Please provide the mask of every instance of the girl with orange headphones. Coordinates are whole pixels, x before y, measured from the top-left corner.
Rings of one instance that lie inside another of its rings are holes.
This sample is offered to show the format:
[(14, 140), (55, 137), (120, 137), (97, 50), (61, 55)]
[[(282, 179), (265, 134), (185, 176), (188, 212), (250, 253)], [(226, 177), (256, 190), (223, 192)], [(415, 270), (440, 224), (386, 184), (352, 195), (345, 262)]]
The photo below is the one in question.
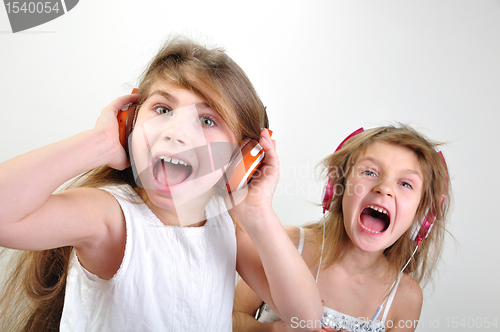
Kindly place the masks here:
[[(235, 270), (282, 318), (320, 319), (322, 310), (319, 292), (312, 277), (272, 209), (272, 196), (278, 180), (278, 162), (273, 142), (268, 131), (265, 108), (242, 69), (220, 49), (210, 49), (181, 38), (169, 41), (150, 63), (136, 93), (118, 98), (103, 110), (94, 129), (42, 148), (0, 164), (0, 246), (24, 250), (10, 272), (5, 294), (0, 297), (0, 331), (231, 331)], [(117, 116), (128, 107), (132, 122), (125, 126), (131, 134), (120, 143)], [(62, 184), (82, 173), (70, 189), (52, 194)], [(249, 185), (244, 184), (263, 158), (264, 166)], [(250, 139), (256, 140), (247, 153), (241, 157), (240, 146), (247, 148)], [(290, 276), (284, 282), (280, 276), (282, 272)], [(249, 164), (242, 173), (237, 166)]]
[[(387, 126), (367, 130), (359, 129), (344, 140), (335, 152), (323, 160), (328, 179), (323, 200), (324, 216), (321, 221), (302, 228), (288, 227), (287, 230), (316, 279), (325, 306), (321, 321), (303, 321), (297, 318), (292, 320), (292, 324), (285, 324), (242, 280), (238, 283), (235, 297), (233, 331), (288, 331), (305, 326), (321, 328), (325, 331), (389, 331), (393, 329), (400, 331), (414, 331), (417, 325), (422, 305), (422, 287), (429, 280), (442, 250), (446, 215), (449, 204), (449, 179), (447, 167), (441, 153), (436, 150), (437, 144), (427, 139), (408, 126)], [(285, 280), (290, 275), (282, 275)]]

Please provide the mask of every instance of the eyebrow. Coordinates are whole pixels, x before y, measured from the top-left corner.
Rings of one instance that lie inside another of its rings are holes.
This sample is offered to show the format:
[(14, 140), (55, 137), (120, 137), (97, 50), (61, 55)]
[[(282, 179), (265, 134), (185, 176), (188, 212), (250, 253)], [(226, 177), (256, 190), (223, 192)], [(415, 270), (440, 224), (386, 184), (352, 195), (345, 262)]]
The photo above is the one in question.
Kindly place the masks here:
[(165, 98), (172, 101), (177, 101), (175, 97), (167, 92), (162, 90), (157, 90), (149, 94), (149, 95), (146, 99), (146, 100), (150, 98), (152, 96), (156, 94), (160, 95)]
[[(413, 169), (406, 169), (401, 171), (403, 172), (401, 173), (408, 174), (413, 174), (417, 176), (422, 180), (423, 180), (423, 176), (422, 176), (421, 172), (418, 171)], [(358, 160), (358, 163), (366, 160), (369, 161), (370, 161), (378, 165), (379, 163), (380, 165), (380, 161), (372, 157), (368, 156), (364, 156)]]
[(364, 156), (360, 158), (359, 158), (357, 162), (358, 162), (358, 163), (366, 160), (367, 161), (371, 161), (377, 164), (379, 163), (379, 160), (376, 159), (372, 157), (368, 156)]
[(421, 173), (415, 170), (411, 169), (410, 169), (403, 170), (403, 173), (406, 174), (413, 174), (417, 176), (422, 180), (423, 180), (423, 177)]
[[(168, 92), (161, 90), (157, 90), (149, 94), (149, 95), (146, 99), (146, 100), (150, 98), (152, 96), (157, 94), (172, 102), (176, 103), (177, 102), (177, 98), (171, 94), (168, 93)], [(199, 106), (200, 106), (204, 108), (208, 108), (212, 109), (208, 103), (206, 102), (199, 102), (201, 103), (193, 104)]]

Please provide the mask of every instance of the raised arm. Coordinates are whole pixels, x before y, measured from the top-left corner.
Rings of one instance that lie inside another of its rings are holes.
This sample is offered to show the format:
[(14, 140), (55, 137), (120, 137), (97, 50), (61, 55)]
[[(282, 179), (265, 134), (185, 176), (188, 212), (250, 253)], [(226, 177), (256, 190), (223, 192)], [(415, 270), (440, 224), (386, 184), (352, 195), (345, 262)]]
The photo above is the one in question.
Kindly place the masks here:
[[(258, 310), (262, 306), (263, 301), (248, 285), (243, 279), (240, 279), (235, 289), (235, 293), (233, 311), (233, 332), (280, 332), (294, 330), (286, 327), (284, 322), (280, 320), (273, 322), (263, 323), (254, 318)], [(290, 226), (284, 227), (296, 248), (299, 242), (298, 228)]]
[[(262, 131), (261, 146), (266, 150), (265, 164), (258, 176), (253, 179), (249, 185), (248, 194), (244, 202), (236, 206), (235, 210), (241, 223), (237, 229), (238, 250), (237, 259), (237, 270), (250, 287), (275, 311), (286, 324), (291, 325), (294, 321), (311, 322), (320, 321), (322, 314), (322, 305), (319, 291), (314, 279), (307, 266), (288, 236), (272, 208), (272, 197), (279, 177), (278, 160), (273, 142), (266, 131)], [(314, 327), (306, 330), (314, 330)]]
[(22, 155), (0, 164), (0, 246), (30, 250), (39, 250), (68, 245), (78, 246), (90, 241), (93, 235), (102, 231), (103, 225), (98, 224), (106, 214), (106, 208), (101, 199), (110, 196), (103, 192), (99, 194), (97, 189), (75, 189), (53, 194), (58, 187), (75, 176), (99, 166), (106, 165), (120, 169), (125, 168), (128, 164), (125, 152), (119, 143), (116, 116), (122, 106), (137, 99), (138, 95), (127, 95), (117, 99), (103, 110), (94, 129), (89, 130), (69, 138)]

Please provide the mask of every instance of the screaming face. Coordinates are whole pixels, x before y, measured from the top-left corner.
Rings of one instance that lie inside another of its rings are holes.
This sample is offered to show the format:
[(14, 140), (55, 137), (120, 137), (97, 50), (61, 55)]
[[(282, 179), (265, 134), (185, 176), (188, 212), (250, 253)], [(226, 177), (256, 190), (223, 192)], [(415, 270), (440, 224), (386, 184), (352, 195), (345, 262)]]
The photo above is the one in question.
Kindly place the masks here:
[(346, 231), (353, 244), (360, 249), (367, 252), (382, 251), (390, 246), (404, 233), (409, 229), (413, 222), (421, 199), (423, 182), (423, 178), (417, 156), (412, 150), (403, 146), (382, 142), (374, 142), (367, 147), (365, 151), (358, 159), (355, 166), (346, 179), (342, 204)]
[(139, 110), (130, 145), (132, 150), (134, 176), (140, 179), (140, 184), (146, 191), (153, 208), (172, 210), (178, 215), (180, 210), (198, 211), (201, 216), (206, 205), (215, 192), (215, 186), (219, 181), (233, 154), (239, 150), (234, 136), (218, 113), (208, 106), (205, 100), (189, 91), (167, 84), (157, 84), (152, 87), (151, 92)]

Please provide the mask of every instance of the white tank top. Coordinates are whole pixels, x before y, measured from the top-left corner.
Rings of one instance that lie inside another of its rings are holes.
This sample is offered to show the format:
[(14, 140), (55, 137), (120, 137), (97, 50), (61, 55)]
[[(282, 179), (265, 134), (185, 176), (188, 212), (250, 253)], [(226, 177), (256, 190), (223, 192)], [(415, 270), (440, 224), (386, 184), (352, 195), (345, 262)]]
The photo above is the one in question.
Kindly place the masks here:
[(127, 231), (125, 252), (120, 268), (110, 280), (103, 280), (87, 271), (79, 262), (74, 249), (71, 257), (60, 331), (206, 331), (219, 332), (232, 330), (232, 313), (236, 259), (236, 240), (233, 222), (226, 210), (223, 200), (215, 198), (206, 206), (207, 222), (201, 227), (165, 226), (142, 201), (128, 185), (103, 188), (116, 198), (124, 213)]

